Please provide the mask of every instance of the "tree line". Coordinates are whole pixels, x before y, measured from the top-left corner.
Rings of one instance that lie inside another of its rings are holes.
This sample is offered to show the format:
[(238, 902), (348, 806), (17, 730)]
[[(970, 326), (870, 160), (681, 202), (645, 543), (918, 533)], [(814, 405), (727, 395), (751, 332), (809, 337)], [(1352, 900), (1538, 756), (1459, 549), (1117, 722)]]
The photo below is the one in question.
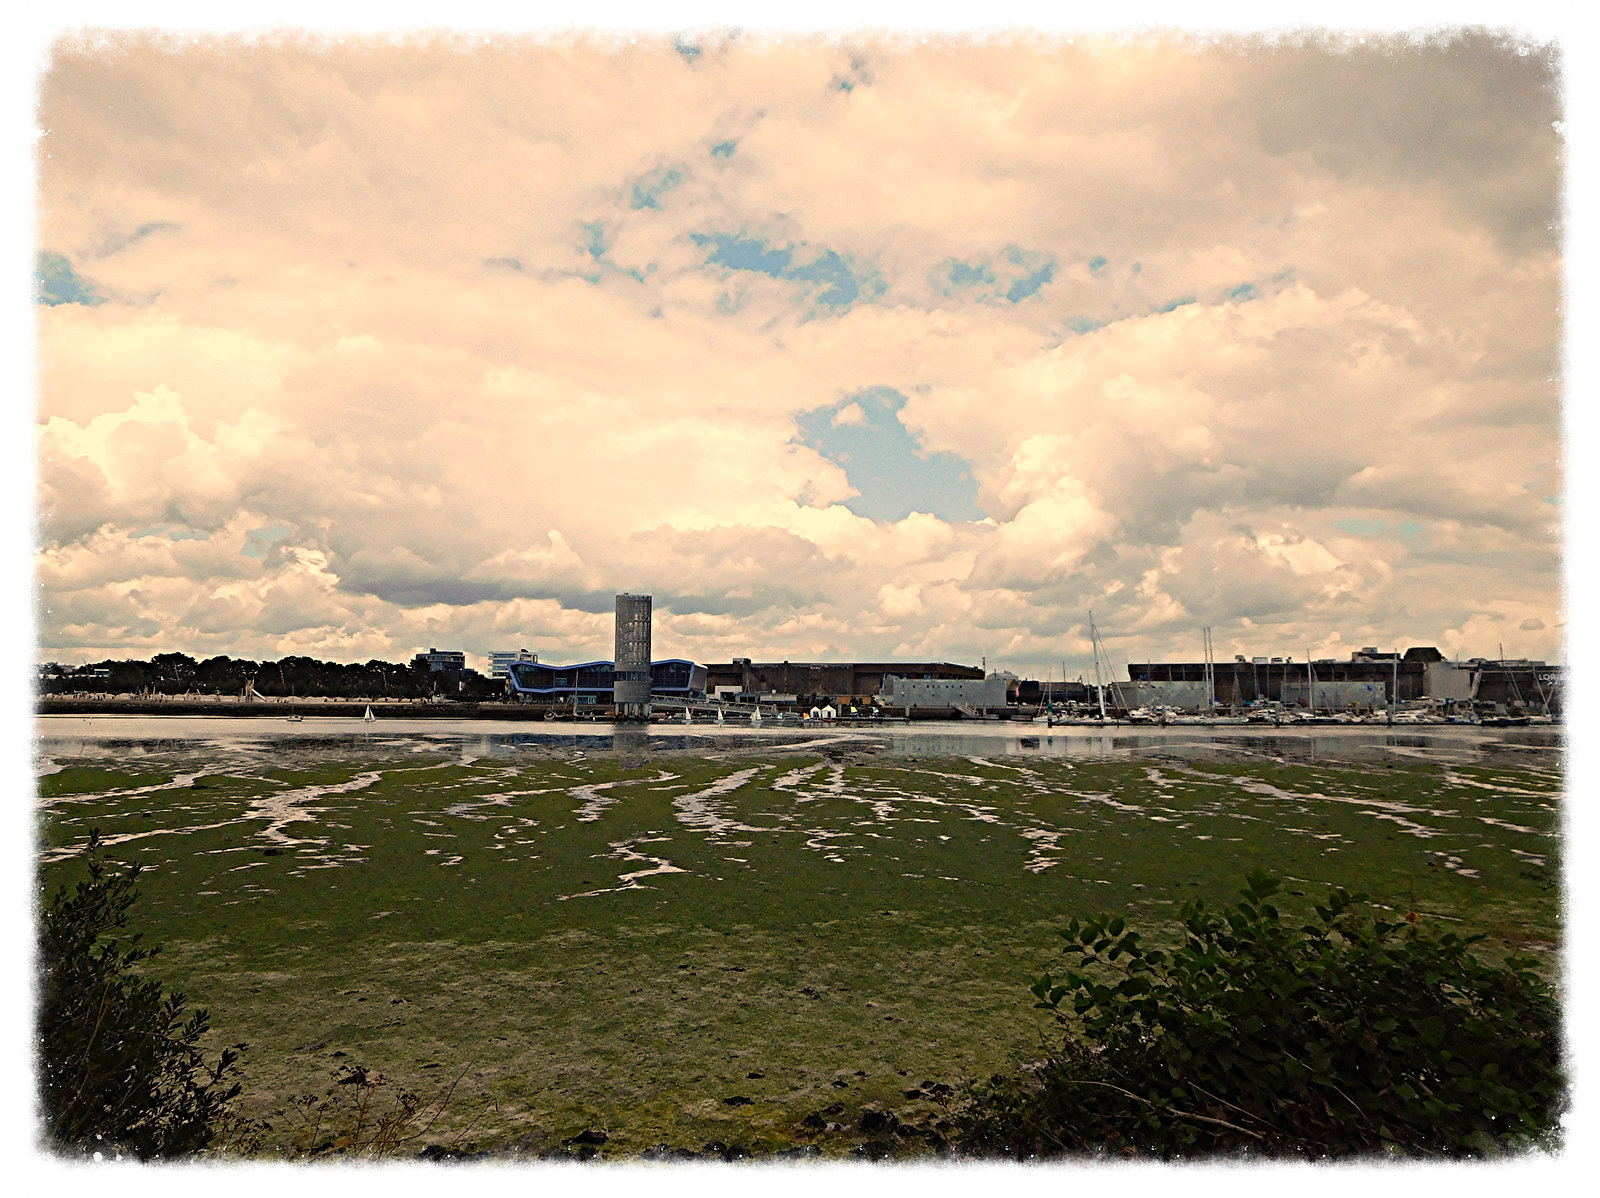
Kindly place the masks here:
[(148, 660), (105, 660), (76, 667), (46, 666), (38, 684), (41, 694), (95, 693), (100, 694), (151, 693), (166, 695), (241, 695), (249, 688), (262, 697), (315, 697), (376, 700), (389, 699), (420, 699), (435, 696), (471, 700), (501, 697), (505, 690), (500, 680), (487, 678), (472, 670), (431, 670), (423, 663), (400, 664), (374, 659), (361, 664), (323, 661), (305, 656), (289, 656), (276, 660), (257, 661), (221, 655), (200, 660), (183, 653), (161, 653)]

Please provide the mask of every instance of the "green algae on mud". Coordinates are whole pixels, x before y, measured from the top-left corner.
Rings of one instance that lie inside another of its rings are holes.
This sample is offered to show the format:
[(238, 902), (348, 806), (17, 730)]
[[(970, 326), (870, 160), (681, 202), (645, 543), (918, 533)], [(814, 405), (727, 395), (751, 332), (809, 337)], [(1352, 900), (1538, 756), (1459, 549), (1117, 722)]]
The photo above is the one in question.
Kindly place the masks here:
[(234, 770), (191, 757), (124, 773), (63, 763), (40, 797), (41, 881), (53, 889), (91, 826), (102, 828), (114, 854), (146, 865), (139, 929), (166, 948), (156, 965), (165, 982), (209, 1009), (219, 1042), (247, 1041), (245, 1113), (273, 1121), (269, 1150), (294, 1148), (293, 1118), (273, 1116), (296, 1095), (326, 1090), (339, 1064), (365, 1063), (426, 1097), (461, 1079), (431, 1140), (539, 1150), (593, 1126), (608, 1131), (605, 1154), (718, 1140), (767, 1151), (814, 1139), (830, 1154), (849, 1150), (851, 1135), (806, 1129), (808, 1114), (855, 1129), (863, 1111), (891, 1110), (907, 1123), (939, 1116), (923, 1085), (991, 1074), (1035, 1054), (1050, 1025), (1031, 1007), (1027, 979), (1055, 964), (1053, 930), (1071, 916), (1116, 911), (1147, 926), (1166, 921), (1190, 898), (1226, 905), (1249, 869), (1262, 865), (1284, 878), (1286, 909), (1343, 885), (1457, 928), (1488, 932), (1487, 951), (1542, 949), (1552, 966), (1561, 935), (1556, 870), (1561, 773), (1541, 768), (1204, 761), (769, 756), (474, 760), (425, 755)]

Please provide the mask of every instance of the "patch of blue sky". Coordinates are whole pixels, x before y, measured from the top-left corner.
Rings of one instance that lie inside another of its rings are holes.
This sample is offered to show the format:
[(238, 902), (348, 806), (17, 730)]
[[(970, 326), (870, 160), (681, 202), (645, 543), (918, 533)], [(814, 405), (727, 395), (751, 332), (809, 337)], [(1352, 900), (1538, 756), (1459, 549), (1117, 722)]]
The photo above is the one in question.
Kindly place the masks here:
[(168, 221), (153, 221), (145, 223), (126, 235), (114, 236), (99, 250), (99, 256), (108, 256), (138, 242), (154, 233), (163, 232), (175, 232), (181, 229), (181, 225)]
[(869, 268), (862, 268), (837, 251), (827, 249), (801, 260), (799, 248), (776, 248), (763, 239), (737, 234), (695, 234), (689, 237), (699, 248), (708, 249), (707, 264), (765, 275), (772, 278), (800, 283), (815, 291), (814, 302), (832, 309), (844, 308), (864, 297), (871, 298), (885, 291), (885, 283)]
[(1188, 296), (1173, 300), (1169, 302), (1155, 307), (1152, 311), (1157, 314), (1164, 314), (1175, 310), (1180, 307), (1197, 304), (1197, 296)]
[(918, 510), (948, 521), (972, 521), (984, 518), (976, 502), (977, 489), (967, 461), (951, 453), (925, 454), (901, 421), (900, 412), (906, 401), (904, 395), (890, 387), (875, 387), (850, 396), (840, 402), (799, 415), (795, 442), (812, 449), (841, 467), (859, 494), (843, 504), (855, 514), (874, 520), (897, 521)]
[(245, 543), (239, 552), (244, 556), (260, 559), (264, 559), (271, 548), (290, 534), (293, 530), (292, 526), (279, 522), (275, 522), (246, 533)]
[(831, 85), (836, 89), (847, 93), (851, 92), (858, 86), (869, 86), (873, 80), (865, 60), (858, 56), (852, 58), (848, 75), (835, 75)]
[(828, 250), (808, 265), (791, 268), (784, 277), (797, 281), (827, 286), (816, 298), (817, 302), (835, 306), (847, 305), (855, 301), (861, 293), (861, 287), (846, 261), (836, 251)]
[(91, 306), (107, 302), (92, 283), (78, 275), (67, 258), (59, 253), (39, 251), (34, 276), (35, 302), (48, 306), (74, 303)]
[(1049, 264), (1014, 282), (1006, 291), (1006, 299), (1015, 304), (1034, 295), (1047, 283), (1053, 279), (1055, 265)]
[[(583, 273), (579, 275), (590, 283), (599, 284), (606, 273), (623, 275), (643, 283), (646, 273), (634, 268), (622, 268), (606, 257), (612, 247), (604, 222), (597, 220), (590, 222), (579, 222), (584, 235), (583, 248), (592, 260), (604, 269), (599, 273)], [(651, 265), (647, 270), (652, 271), (656, 268)]]
[(1375, 536), (1380, 535), (1388, 531), (1390, 526), (1387, 521), (1357, 518), (1350, 518), (1335, 521), (1335, 527), (1341, 531), (1354, 536)]
[(738, 270), (761, 273), (776, 278), (784, 278), (793, 256), (788, 250), (770, 248), (765, 241), (734, 234), (704, 234), (694, 233), (689, 235), (691, 240), (701, 248), (712, 247), (706, 262)]
[(728, 158), (733, 155), (737, 147), (737, 142), (731, 139), (719, 142), (713, 145), (710, 150), (711, 156), (715, 158)]
[(984, 263), (974, 265), (957, 260), (950, 263), (947, 274), (950, 284), (955, 287), (966, 287), (984, 284), (993, 284), (997, 279), (990, 266)]
[(633, 185), (630, 206), (633, 210), (660, 209), (660, 197), (681, 185), (684, 180), (683, 173), (675, 167), (659, 169), (639, 178)]
[(1334, 521), (1335, 528), (1350, 535), (1366, 537), (1376, 537), (1391, 533), (1395, 536), (1408, 541), (1415, 541), (1425, 532), (1425, 526), (1416, 520), (1404, 520), (1391, 525), (1388, 521), (1376, 519), (1358, 518), (1347, 518)]
[(987, 303), (1002, 299), (1015, 304), (1035, 295), (1054, 278), (1058, 263), (1052, 255), (1036, 251), (1028, 251), (1010, 244), (994, 258), (975, 260), (950, 259), (933, 278), (935, 287), (948, 297), (960, 291)]
[(1065, 326), (1069, 331), (1081, 335), (1089, 333), (1106, 326), (1109, 322), (1084, 316), (1077, 316), (1066, 321)]
[(1053, 279), (1057, 263), (1053, 256), (1035, 251), (1026, 251), (1015, 245), (1008, 245), (1004, 254), (1005, 260), (1025, 272), (1019, 277), (1015, 277), (1004, 293), (1006, 299), (1014, 304), (1035, 295), (1042, 287)]
[(1226, 299), (1240, 301), (1248, 301), (1258, 298), (1259, 294), (1254, 283), (1246, 282), (1230, 289), (1226, 293)]
[(1108, 269), (1108, 259), (1102, 255), (1096, 255), (1088, 260), (1088, 265), (1091, 273), (1097, 277), (1104, 277)]

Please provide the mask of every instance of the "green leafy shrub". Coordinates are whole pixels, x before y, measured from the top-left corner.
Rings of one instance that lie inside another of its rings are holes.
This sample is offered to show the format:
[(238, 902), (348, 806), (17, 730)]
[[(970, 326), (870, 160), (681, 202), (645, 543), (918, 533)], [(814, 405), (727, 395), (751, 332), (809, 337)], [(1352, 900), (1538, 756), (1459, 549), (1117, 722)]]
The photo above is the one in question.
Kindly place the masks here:
[(256, 1129), (229, 1116), (229, 1105), (241, 1088), (231, 1078), (237, 1071), (239, 1045), (224, 1050), (215, 1064), (208, 1066), (198, 1045), (210, 1026), (205, 1009), (186, 1014), (183, 994), (163, 995), (160, 982), (142, 975), (143, 967), (160, 949), (142, 945), (142, 934), (122, 935), (128, 910), (137, 898), (138, 865), (107, 864), (97, 832), (91, 832), (86, 856), (87, 876), (70, 891), (63, 885), (42, 914), (39, 937), (38, 1078), (45, 1143), (59, 1152), (127, 1152), (143, 1160), (188, 1154), (210, 1145), (222, 1126), (248, 1139)]
[(1535, 1146), (1552, 1147), (1565, 1100), (1556, 998), (1525, 958), (1486, 964), (1467, 950), (1480, 938), (1427, 934), (1414, 913), (1389, 922), (1364, 897), (1335, 889), (1313, 923), (1291, 927), (1269, 901), (1280, 885), (1260, 870), (1250, 875), (1241, 903), (1218, 915), (1193, 902), (1181, 911), (1182, 945), (1170, 952), (1145, 948), (1120, 917), (1074, 921), (1060, 933), (1074, 962), (1059, 980), (1047, 974), (1033, 982), (1036, 1007), (1052, 1011), (1067, 1031), (1062, 1045), (1025, 1076), (998, 1076), (971, 1088), (957, 1115), (957, 1140), (968, 1154), (1038, 1156), (1101, 1152), (1169, 1158), (1225, 1153), (1335, 1157), (1374, 1152), (1473, 1157)]

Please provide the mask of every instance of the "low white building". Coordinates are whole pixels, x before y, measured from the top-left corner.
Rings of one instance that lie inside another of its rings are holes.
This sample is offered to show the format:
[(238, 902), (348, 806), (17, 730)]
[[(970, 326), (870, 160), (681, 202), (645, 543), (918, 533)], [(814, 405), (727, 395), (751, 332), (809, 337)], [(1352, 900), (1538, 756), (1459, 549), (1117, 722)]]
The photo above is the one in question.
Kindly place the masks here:
[(885, 678), (879, 698), (881, 704), (893, 708), (937, 707), (942, 708), (967, 707), (980, 709), (1005, 707), (1007, 697), (1007, 682), (1005, 678), (993, 675), (984, 679), (908, 679), (890, 675)]

